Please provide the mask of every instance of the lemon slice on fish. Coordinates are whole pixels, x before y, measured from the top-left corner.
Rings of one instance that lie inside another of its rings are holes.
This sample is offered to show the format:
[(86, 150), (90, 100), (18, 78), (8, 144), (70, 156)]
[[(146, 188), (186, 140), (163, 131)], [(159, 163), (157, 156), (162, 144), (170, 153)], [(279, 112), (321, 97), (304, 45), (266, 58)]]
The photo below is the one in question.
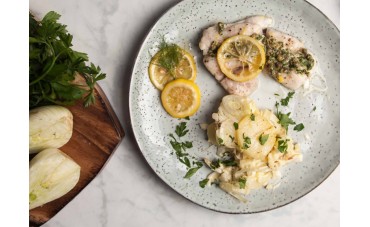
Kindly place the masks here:
[(201, 95), (199, 87), (193, 82), (189, 80), (183, 79), (177, 79), (168, 83), (164, 88), (161, 94), (161, 98), (162, 104), (165, 110), (173, 117), (178, 118), (182, 118), (194, 115), (199, 108), (200, 105)]
[(157, 89), (162, 90), (167, 83), (175, 79), (181, 78), (186, 79), (193, 81), (196, 79), (196, 66), (195, 61), (193, 57), (190, 53), (174, 44), (172, 44), (161, 50), (157, 52), (151, 60), (148, 71), (150, 79), (153, 84)]
[(262, 70), (264, 66), (265, 62), (265, 53), (263, 45), (255, 39), (245, 35), (239, 35), (228, 38), (224, 41), (219, 48), (217, 54), (217, 60), (220, 68), (223, 73), (229, 78), (235, 81), (242, 82), (248, 81), (253, 79), (257, 77)]

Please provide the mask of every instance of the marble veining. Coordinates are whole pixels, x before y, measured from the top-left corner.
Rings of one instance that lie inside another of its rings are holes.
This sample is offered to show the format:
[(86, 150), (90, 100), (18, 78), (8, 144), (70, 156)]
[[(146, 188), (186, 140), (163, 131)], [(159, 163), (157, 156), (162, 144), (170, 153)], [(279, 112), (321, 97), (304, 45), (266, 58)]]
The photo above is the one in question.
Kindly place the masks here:
[[(86, 0), (75, 1), (71, 0), (61, 1), (54, 0), (48, 1), (30, 0), (30, 10), (40, 17), (50, 10), (54, 10), (62, 14), (61, 22), (68, 24), (68, 29), (74, 36), (74, 45), (76, 49), (88, 53), (91, 61), (98, 65), (108, 74), (108, 78), (100, 83), (106, 93), (126, 132), (126, 137), (101, 173), (71, 202), (44, 226), (165, 226), (257, 226), (265, 226), (275, 223), (286, 226), (339, 226), (339, 168), (323, 183), (311, 193), (293, 203), (278, 209), (263, 213), (248, 215), (238, 215), (222, 214), (200, 207), (181, 196), (160, 180), (146, 162), (137, 146), (130, 127), (128, 112), (128, 95), (129, 79), (136, 54), (147, 32), (157, 19), (169, 8), (179, 2), (179, 0), (139, 0), (135, 1), (121, 0), (92, 1)], [(310, 2), (322, 11), (339, 27), (339, 0), (310, 0)]]

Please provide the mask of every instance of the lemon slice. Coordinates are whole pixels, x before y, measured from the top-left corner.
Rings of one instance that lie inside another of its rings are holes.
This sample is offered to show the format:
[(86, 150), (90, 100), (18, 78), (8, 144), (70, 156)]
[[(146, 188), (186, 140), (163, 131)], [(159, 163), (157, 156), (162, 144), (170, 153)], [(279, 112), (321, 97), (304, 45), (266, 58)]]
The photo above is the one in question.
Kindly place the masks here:
[(194, 115), (198, 109), (200, 105), (201, 94), (198, 86), (193, 82), (189, 80), (183, 79), (177, 79), (168, 83), (164, 88), (161, 94), (161, 98), (162, 104), (165, 110), (173, 117), (178, 118), (182, 118)]
[[(193, 56), (188, 52), (181, 48), (176, 45), (175, 48), (173, 45), (171, 49), (166, 48), (159, 51), (152, 59), (148, 70), (150, 79), (153, 84), (157, 89), (162, 90), (167, 83), (175, 79), (181, 78), (186, 79), (193, 81), (196, 79), (196, 65)], [(167, 66), (161, 66), (161, 58), (165, 61), (169, 62), (173, 68), (169, 70)], [(173, 58), (179, 56), (180, 58), (177, 64), (173, 67)]]
[(264, 66), (265, 62), (265, 54), (264, 47), (255, 39), (248, 36), (242, 35), (238, 35), (229, 38), (222, 43), (218, 50), (217, 55), (217, 60), (221, 70), (227, 77), (235, 81), (242, 82), (254, 79), (262, 70)]

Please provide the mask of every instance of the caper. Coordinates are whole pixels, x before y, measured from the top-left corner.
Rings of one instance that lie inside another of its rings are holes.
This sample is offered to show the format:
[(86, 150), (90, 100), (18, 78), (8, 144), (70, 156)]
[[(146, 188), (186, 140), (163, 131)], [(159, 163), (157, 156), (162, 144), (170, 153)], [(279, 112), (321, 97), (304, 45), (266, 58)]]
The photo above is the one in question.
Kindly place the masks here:
[(277, 56), (277, 60), (281, 62), (286, 59), (285, 58), (282, 54), (281, 54)]
[(225, 26), (222, 22), (219, 22), (218, 25), (218, 31), (221, 36), (224, 30)]
[(275, 65), (276, 68), (280, 69), (282, 67), (282, 63), (278, 62), (276, 62)]

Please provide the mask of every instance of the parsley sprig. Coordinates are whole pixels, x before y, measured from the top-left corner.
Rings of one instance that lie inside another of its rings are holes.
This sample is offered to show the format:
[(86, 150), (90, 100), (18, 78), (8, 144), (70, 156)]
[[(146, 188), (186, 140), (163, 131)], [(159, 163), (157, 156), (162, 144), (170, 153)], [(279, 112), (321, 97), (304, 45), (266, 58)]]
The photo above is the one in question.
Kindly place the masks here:
[(290, 100), (293, 96), (295, 93), (296, 92), (288, 92), (288, 94), (286, 98), (280, 100), (281, 105), (284, 106), (288, 106), (288, 104)]
[(251, 139), (249, 137), (245, 137), (244, 132), (243, 135), (243, 147), (241, 148), (246, 149), (248, 149), (250, 147), (251, 143)]
[[(66, 31), (66, 25), (58, 23), (60, 15), (53, 11), (45, 15), (41, 21), (36, 21), (31, 13), (29, 15), (29, 107), (32, 108), (38, 106), (50, 104), (67, 105), (71, 105), (77, 100), (84, 99), (84, 106), (88, 106), (94, 103), (95, 99), (94, 92), (94, 87), (96, 82), (105, 78), (106, 74), (100, 72), (100, 67), (91, 63), (90, 66), (86, 65), (88, 58), (87, 54), (76, 51), (71, 48), (73, 36)], [(81, 75), (85, 80), (85, 85), (80, 85), (75, 83), (76, 75)]]
[(180, 141), (180, 138), (184, 136), (188, 133), (189, 130), (187, 128), (186, 122), (181, 122), (176, 126), (175, 133), (177, 135), (178, 139), (171, 133), (169, 134), (170, 138), (171, 138), (170, 143), (173, 149), (175, 150), (176, 154), (178, 160), (186, 166), (188, 170), (184, 178), (188, 179), (194, 175), (203, 165), (201, 161), (195, 161), (191, 162), (188, 157), (190, 155), (185, 151), (188, 149), (193, 147), (193, 143), (190, 141), (183, 141), (185, 142)]
[(300, 131), (304, 129), (304, 125), (301, 123), (299, 124), (297, 124), (294, 128), (294, 130), (299, 132)]
[(241, 189), (245, 189), (246, 183), (246, 179), (244, 178), (239, 178), (239, 188)]
[(210, 168), (213, 170), (215, 170), (221, 166), (222, 163), (225, 166), (237, 166), (238, 164), (234, 157), (227, 157), (229, 158), (217, 159), (212, 161), (210, 165)]
[(181, 122), (180, 124), (176, 126), (176, 128), (175, 132), (178, 137), (182, 137), (186, 135), (189, 130), (186, 129), (186, 122)]
[(210, 179), (207, 178), (203, 179), (203, 180), (199, 182), (199, 186), (202, 188), (206, 188), (205, 187), (209, 181), (209, 180)]
[(277, 111), (277, 116), (282, 127), (286, 129), (287, 132), (288, 130), (289, 125), (294, 125), (296, 124), (290, 117), (291, 112), (287, 113), (287, 114), (280, 112), (278, 107), (280, 103), (276, 102), (276, 106), (275, 104)]
[(195, 164), (197, 166), (195, 167), (190, 168), (184, 177), (184, 178), (188, 179), (192, 177), (203, 165), (202, 163), (198, 161), (199, 162), (194, 162), (193, 165)]
[(251, 121), (255, 121), (255, 115), (252, 113), (250, 117)]
[(236, 166), (238, 165), (234, 158), (230, 158), (225, 160), (220, 160), (220, 164), (221, 163), (226, 166)]
[(188, 158), (185, 156), (188, 156), (188, 153), (185, 153), (186, 149), (194, 147), (191, 141), (180, 142), (175, 138), (173, 134), (169, 134), (169, 135), (173, 140), (170, 141), (170, 143), (172, 147), (176, 152), (176, 155), (180, 162), (181, 162), (190, 168), (190, 162)]
[(284, 139), (286, 140), (281, 139), (279, 140), (278, 141), (278, 149), (280, 152), (285, 154), (287, 151), (288, 145), (287, 141), (288, 143), (289, 139)]
[[(304, 125), (302, 123), (298, 124), (296, 124), (290, 116), (291, 112), (285, 114), (280, 111), (279, 110), (279, 103), (277, 102), (276, 101), (275, 105), (277, 113), (277, 116), (282, 127), (286, 129), (287, 132), (288, 130), (289, 125), (296, 125), (294, 128), (294, 130), (299, 132), (300, 131), (304, 129)], [(283, 106), (288, 106), (288, 103), (295, 93), (296, 92), (289, 92), (286, 98), (280, 100), (280, 104)]]
[(266, 143), (269, 137), (269, 134), (261, 134), (259, 138), (260, 144), (263, 145)]

